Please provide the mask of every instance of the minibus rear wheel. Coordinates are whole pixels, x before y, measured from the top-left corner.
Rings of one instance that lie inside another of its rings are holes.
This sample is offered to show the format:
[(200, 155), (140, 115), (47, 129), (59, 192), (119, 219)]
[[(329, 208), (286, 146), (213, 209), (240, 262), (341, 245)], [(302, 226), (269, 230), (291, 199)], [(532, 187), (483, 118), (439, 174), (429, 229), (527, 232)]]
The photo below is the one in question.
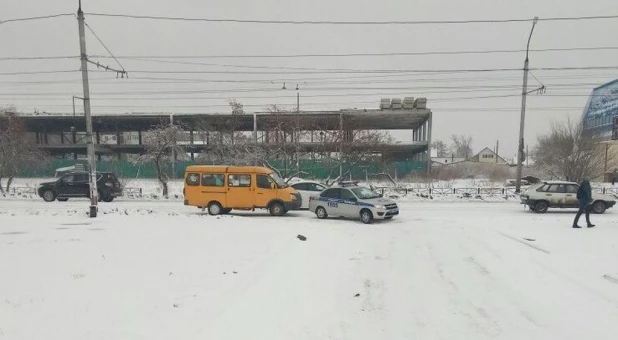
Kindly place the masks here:
[(208, 206), (208, 213), (211, 215), (220, 215), (222, 212), (222, 206), (217, 202), (211, 202)]

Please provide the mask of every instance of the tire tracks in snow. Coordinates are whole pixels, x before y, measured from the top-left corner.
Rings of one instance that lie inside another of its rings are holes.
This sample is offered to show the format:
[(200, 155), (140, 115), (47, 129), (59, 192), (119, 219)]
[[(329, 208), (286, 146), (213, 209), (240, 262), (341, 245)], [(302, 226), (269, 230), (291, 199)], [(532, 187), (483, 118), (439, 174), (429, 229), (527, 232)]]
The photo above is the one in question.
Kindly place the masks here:
[(528, 243), (507, 234), (500, 232), (498, 233), (501, 234), (501, 235), (512, 240), (525, 245), (531, 248), (544, 253), (547, 254), (551, 254), (551, 252), (549, 251), (532, 244)]
[[(453, 313), (463, 315), (467, 321), (467, 323), (485, 335), (491, 337), (495, 337), (500, 335), (502, 331), (502, 327), (499, 321), (493, 318), (484, 306), (480, 304), (470, 295), (466, 289), (457, 284), (457, 280), (450, 277), (450, 268), (445, 266), (446, 261), (439, 259), (443, 255), (438, 253), (431, 241), (426, 244), (439, 276), (447, 288), (447, 292)], [(478, 275), (486, 278), (490, 274), (486, 267), (482, 265), (472, 256), (463, 258), (449, 259), (448, 263), (462, 262), (464, 264), (468, 264), (467, 268), (469, 268)], [(471, 255), (468, 249), (459, 245), (460, 249)], [(456, 252), (458, 255), (462, 252)]]

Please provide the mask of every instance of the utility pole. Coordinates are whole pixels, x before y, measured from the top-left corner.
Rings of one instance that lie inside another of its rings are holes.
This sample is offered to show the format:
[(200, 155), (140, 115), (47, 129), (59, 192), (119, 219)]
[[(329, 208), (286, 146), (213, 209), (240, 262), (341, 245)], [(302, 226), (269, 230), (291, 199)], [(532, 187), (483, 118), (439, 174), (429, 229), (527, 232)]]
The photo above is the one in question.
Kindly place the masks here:
[(497, 140), (496, 145), (496, 149), (495, 151), (496, 157), (495, 156), (496, 161), (494, 162), (498, 163), (499, 153), (499, 140)]
[(88, 63), (86, 51), (85, 29), (84, 22), (84, 14), (81, 7), (81, 0), (79, 1), (78, 16), (78, 22), (80, 46), (80, 53), (83, 89), (83, 99), (86, 123), (86, 133), (87, 153), (89, 172), (90, 206), (89, 214), (90, 218), (95, 218), (97, 215), (98, 194), (96, 184), (96, 169), (94, 143), (90, 102), (88, 73), (87, 64)]
[(530, 166), (529, 165), (529, 160), (530, 156), (528, 155), (530, 155), (528, 149), (528, 145), (526, 145), (526, 167)]
[[(177, 142), (178, 141), (174, 140), (174, 144), (172, 150), (172, 155), (171, 159), (172, 163), (172, 179), (176, 179), (176, 157), (177, 159), (176, 150), (176, 146)], [(174, 122), (173, 113), (170, 113), (170, 126), (172, 127), (174, 126)]]
[(516, 189), (516, 193), (520, 193), (521, 189), (521, 180), (523, 167), (524, 149), (524, 135), (525, 119), (526, 101), (527, 91), (529, 67), (529, 51), (531, 38), (539, 18), (535, 16), (532, 27), (527, 44), (526, 55), (524, 66), (524, 71), (522, 92), (522, 96), (521, 113), (520, 120), (519, 143), (517, 159), (518, 159), (517, 166)]

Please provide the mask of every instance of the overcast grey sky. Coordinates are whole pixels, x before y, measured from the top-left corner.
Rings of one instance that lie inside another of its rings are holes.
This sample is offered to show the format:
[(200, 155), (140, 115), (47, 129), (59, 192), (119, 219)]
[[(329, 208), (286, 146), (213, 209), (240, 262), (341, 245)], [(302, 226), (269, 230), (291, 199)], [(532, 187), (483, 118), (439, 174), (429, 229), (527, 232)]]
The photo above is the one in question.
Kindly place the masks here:
[[(349, 57), (156, 59), (162, 61), (201, 63), (188, 65), (122, 58), (133, 56), (182, 56), (324, 54), (487, 50), (524, 49), (531, 23), (515, 23), (454, 25), (358, 25), (346, 26), (324, 25), (273, 25), (140, 20), (86, 15), (86, 21), (117, 57), (131, 76), (130, 80), (117, 79), (114, 73), (91, 73), (93, 113), (155, 112), (227, 112), (227, 98), (235, 98), (245, 104), (247, 111), (260, 111), (270, 103), (293, 109), (296, 104), (295, 84), (300, 83), (301, 109), (377, 108), (382, 97), (425, 96), (434, 114), (434, 138), (448, 140), (453, 133), (473, 135), (475, 152), (500, 140), (502, 154), (508, 158), (515, 154), (517, 145), (522, 71), (456, 74), (366, 73), (334, 73), (323, 69), (393, 70), (523, 68), (524, 53)], [(614, 0), (527, 0), (513, 1), (491, 0), (380, 0), (247, 1), (159, 0), (83, 0), (84, 12), (184, 17), (277, 20), (385, 21), (503, 19), (618, 14), (618, 3)], [(5, 61), (0, 60), (0, 106), (14, 105), (21, 111), (71, 112), (71, 96), (82, 94), (79, 73), (20, 75), (5, 75), (1, 73), (30, 71), (73, 70), (80, 68), (78, 59)], [(532, 74), (548, 87), (545, 96), (529, 96), (526, 125), (526, 143), (532, 147), (538, 134), (546, 131), (553, 119), (579, 118), (592, 88), (618, 77), (618, 70), (575, 70), (571, 71), (537, 71)], [(75, 56), (79, 54), (77, 23), (74, 17), (0, 24), (0, 57)], [(538, 23), (532, 40), (531, 49), (618, 46), (618, 19)], [(530, 52), (531, 68), (554, 67), (618, 66), (618, 50)], [(0, 0), (0, 20), (77, 11), (77, 0)], [(106, 55), (104, 48), (87, 31), (88, 55)], [(508, 97), (458, 100), (454, 98), (498, 96)], [(103, 63), (118, 67), (112, 59), (98, 58)], [(143, 73), (139, 71), (177, 71), (185, 73)], [(409, 134), (397, 134), (399, 140), (411, 140)], [(531, 89), (540, 84), (530, 78)], [(163, 81), (144, 78), (172, 78)], [(287, 90), (280, 89), (285, 81)], [(221, 73), (192, 73), (196, 71)]]

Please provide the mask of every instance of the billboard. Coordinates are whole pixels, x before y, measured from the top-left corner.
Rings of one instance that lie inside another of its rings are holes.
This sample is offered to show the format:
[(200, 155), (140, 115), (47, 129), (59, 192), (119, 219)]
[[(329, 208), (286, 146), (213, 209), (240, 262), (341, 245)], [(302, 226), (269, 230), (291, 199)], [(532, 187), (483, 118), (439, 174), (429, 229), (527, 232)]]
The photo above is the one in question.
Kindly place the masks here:
[(584, 112), (583, 121), (584, 125), (584, 129), (594, 131), (600, 135), (609, 138), (616, 138), (616, 122), (615, 118), (618, 117), (618, 79), (594, 89), (590, 96)]

